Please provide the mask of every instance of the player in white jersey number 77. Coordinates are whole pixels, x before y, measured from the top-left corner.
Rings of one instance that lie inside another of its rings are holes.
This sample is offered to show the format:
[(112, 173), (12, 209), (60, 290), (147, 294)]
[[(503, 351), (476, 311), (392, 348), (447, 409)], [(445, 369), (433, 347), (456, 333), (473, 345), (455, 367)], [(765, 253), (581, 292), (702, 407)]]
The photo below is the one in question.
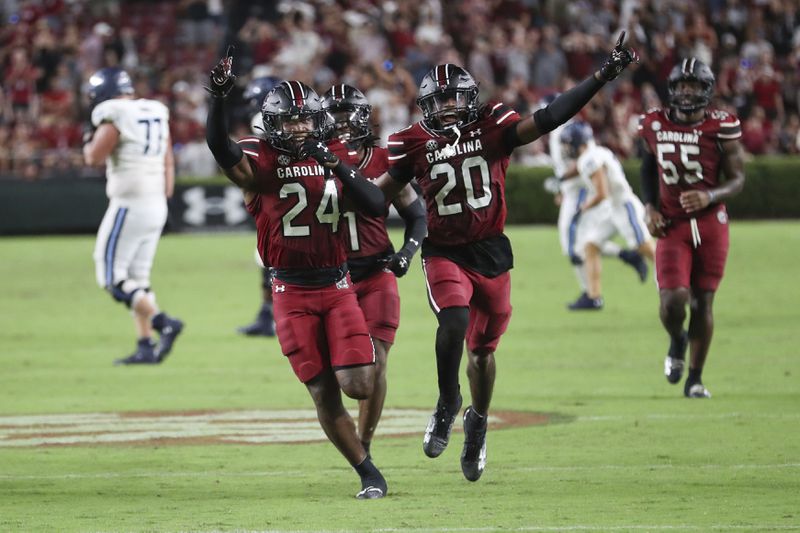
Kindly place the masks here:
[[(167, 217), (167, 200), (174, 191), (174, 160), (168, 125), (169, 111), (160, 101), (135, 98), (130, 77), (123, 69), (103, 68), (91, 76), (89, 83), (89, 96), (92, 107), (91, 119), (93, 130), (91, 138), (83, 147), (84, 160), (90, 165), (106, 165), (108, 208), (98, 230), (94, 255), (97, 282), (117, 301), (132, 309), (137, 337), (137, 349), (128, 357), (116, 360), (115, 364), (159, 364), (169, 354), (176, 338), (184, 327), (184, 323), (159, 310), (150, 283), (150, 273), (158, 242)], [(154, 329), (160, 333), (158, 345), (151, 338)]]

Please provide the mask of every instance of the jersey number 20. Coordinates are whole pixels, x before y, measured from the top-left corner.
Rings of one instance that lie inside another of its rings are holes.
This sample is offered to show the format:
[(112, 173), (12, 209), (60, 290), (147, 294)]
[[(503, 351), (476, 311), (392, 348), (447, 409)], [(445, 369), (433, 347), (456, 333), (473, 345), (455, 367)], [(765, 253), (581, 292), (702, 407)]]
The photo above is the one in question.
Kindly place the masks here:
[[(488, 165), (485, 159), (479, 155), (464, 159), (460, 167), (460, 177), (463, 182), (466, 193), (466, 203), (474, 209), (480, 209), (486, 207), (491, 203), (492, 195), (490, 184), (490, 175)], [(463, 206), (461, 201), (447, 203), (446, 197), (457, 185), (456, 169), (448, 162), (442, 162), (434, 165), (430, 171), (430, 180), (436, 180), (444, 176), (447, 181), (435, 196), (438, 214), (442, 216), (455, 215), (463, 212)], [(472, 176), (472, 169), (477, 169), (480, 175), (481, 196), (476, 197)]]

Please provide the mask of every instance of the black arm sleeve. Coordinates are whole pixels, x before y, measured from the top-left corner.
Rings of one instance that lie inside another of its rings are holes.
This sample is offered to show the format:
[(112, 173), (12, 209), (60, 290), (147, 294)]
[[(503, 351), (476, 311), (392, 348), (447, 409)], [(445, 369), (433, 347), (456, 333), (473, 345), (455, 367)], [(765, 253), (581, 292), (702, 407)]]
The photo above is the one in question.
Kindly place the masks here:
[(242, 149), (228, 137), (227, 118), (223, 98), (211, 98), (207, 119), (206, 132), (206, 137), (207, 143), (218, 164), (224, 169), (228, 169), (234, 167), (244, 156)]
[(599, 80), (592, 74), (591, 76), (569, 90), (561, 94), (547, 106), (536, 111), (533, 116), (537, 128), (542, 135), (548, 133), (571, 118), (604, 86), (605, 82)]
[(363, 213), (370, 216), (380, 216), (384, 214), (386, 210), (384, 195), (380, 188), (370, 182), (361, 175), (357, 170), (350, 167), (340, 160), (339, 164), (333, 169), (334, 174), (339, 178), (343, 185), (343, 192), (355, 205), (358, 210)]
[(420, 198), (417, 198), (413, 203), (398, 210), (399, 215), (403, 218), (405, 225), (404, 244), (399, 252), (404, 252), (409, 259), (416, 253), (427, 234), (427, 222), (425, 209)]
[(658, 200), (658, 169), (655, 155), (649, 152), (645, 151), (642, 160), (640, 171), (641, 197), (644, 203), (657, 206)]

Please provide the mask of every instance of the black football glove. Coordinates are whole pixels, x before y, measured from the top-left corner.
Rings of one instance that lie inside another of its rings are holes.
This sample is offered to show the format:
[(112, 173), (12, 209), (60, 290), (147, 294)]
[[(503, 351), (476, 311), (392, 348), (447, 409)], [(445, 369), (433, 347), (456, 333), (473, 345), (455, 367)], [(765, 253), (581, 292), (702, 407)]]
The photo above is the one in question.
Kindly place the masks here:
[(386, 261), (385, 268), (394, 273), (396, 277), (402, 277), (408, 272), (410, 265), (409, 259), (403, 251), (399, 251), (389, 257)]
[(328, 168), (335, 168), (339, 163), (339, 158), (329, 150), (324, 141), (315, 138), (310, 137), (306, 138), (301, 147), (299, 152), (301, 160), (309, 157), (314, 159), (321, 165)]
[(229, 47), (225, 57), (213, 68), (210, 74), (210, 86), (204, 88), (216, 98), (223, 98), (227, 96), (233, 88), (236, 78), (232, 71), (232, 64), (233, 58), (231, 54), (232, 47)]
[(639, 63), (639, 58), (635, 50), (622, 47), (626, 32), (622, 30), (615, 47), (599, 70), (601, 78), (606, 82), (614, 80), (630, 63)]

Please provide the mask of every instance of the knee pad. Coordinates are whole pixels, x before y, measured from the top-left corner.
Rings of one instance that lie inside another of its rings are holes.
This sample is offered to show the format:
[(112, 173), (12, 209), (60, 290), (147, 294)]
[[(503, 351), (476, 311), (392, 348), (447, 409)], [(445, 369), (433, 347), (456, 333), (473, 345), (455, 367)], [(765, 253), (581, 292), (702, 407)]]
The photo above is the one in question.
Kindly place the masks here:
[(141, 287), (136, 281), (130, 280), (124, 280), (109, 288), (108, 289), (113, 299), (124, 304), (130, 309), (140, 298), (145, 296), (149, 291), (149, 287)]

